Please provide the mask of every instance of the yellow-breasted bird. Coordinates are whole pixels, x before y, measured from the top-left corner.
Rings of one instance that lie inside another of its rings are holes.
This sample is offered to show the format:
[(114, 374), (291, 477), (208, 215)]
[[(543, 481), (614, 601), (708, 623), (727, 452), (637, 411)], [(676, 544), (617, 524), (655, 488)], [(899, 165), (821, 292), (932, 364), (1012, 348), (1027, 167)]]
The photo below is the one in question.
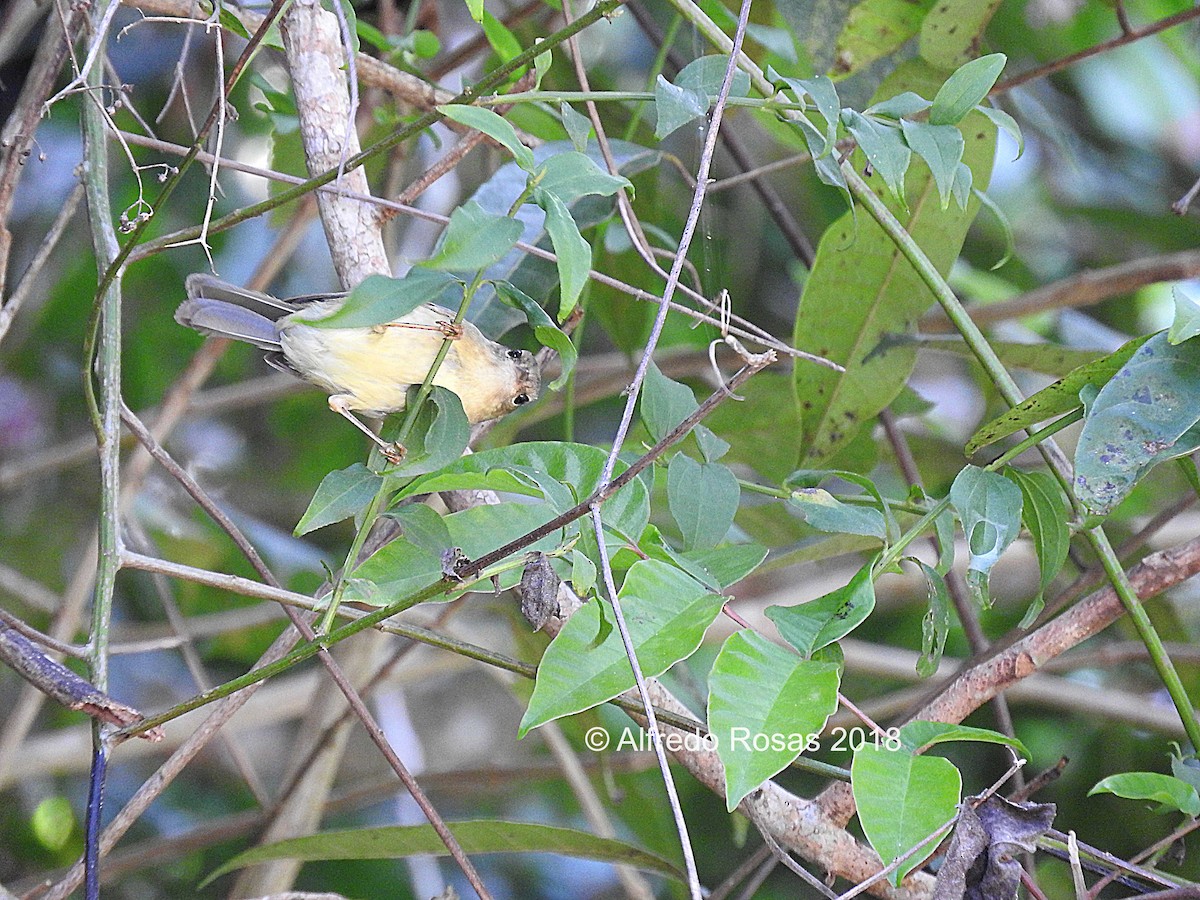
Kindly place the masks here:
[(510, 349), (488, 338), (472, 323), (453, 324), (454, 312), (429, 302), (396, 320), (371, 327), (315, 327), (307, 321), (328, 317), (342, 307), (346, 294), (319, 294), (283, 299), (232, 285), (202, 272), (186, 278), (187, 299), (176, 309), (175, 320), (202, 333), (243, 341), (268, 351), (264, 359), (272, 366), (295, 375), (329, 392), (329, 406), (371, 437), (394, 462), (404, 451), (380, 439), (351, 414), (352, 410), (377, 418), (404, 409), (408, 387), (423, 383), (443, 342), (449, 336), (451, 345), (432, 382), (457, 393), (470, 423), (495, 419), (537, 398), (540, 387), (540, 368), (529, 351)]

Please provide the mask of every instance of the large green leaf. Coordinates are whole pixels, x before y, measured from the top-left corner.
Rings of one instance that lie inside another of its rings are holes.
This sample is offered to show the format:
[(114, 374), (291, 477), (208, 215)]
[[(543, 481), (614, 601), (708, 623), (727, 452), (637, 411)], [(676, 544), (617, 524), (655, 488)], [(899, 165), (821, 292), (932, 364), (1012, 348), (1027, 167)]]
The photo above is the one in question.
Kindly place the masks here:
[[(908, 851), (946, 824), (955, 816), (961, 793), (961, 776), (953, 764), (940, 757), (914, 756), (904, 751), (864, 744), (855, 754), (851, 769), (853, 793), (860, 822), (869, 842), (886, 864)], [(937, 848), (938, 841), (933, 840), (924, 845), (923, 852), (916, 852), (888, 876), (894, 887), (911, 871), (920, 866)]]
[(302, 535), (322, 527), (354, 516), (363, 510), (375, 495), (383, 482), (382, 478), (360, 463), (355, 463), (346, 469), (330, 472), (322, 481), (295, 529), (295, 535)]
[(919, 44), (921, 57), (932, 65), (944, 70), (954, 70), (968, 63), (975, 57), (986, 26), (1000, 4), (1000, 0), (941, 0), (931, 7), (922, 24)]
[[(460, 458), (470, 438), (470, 426), (459, 397), (448, 389), (435, 385), (416, 414), (411, 431), (405, 442), (406, 453), (404, 459), (387, 473), (390, 478), (406, 478), (438, 470)], [(410, 390), (410, 397), (419, 390), (415, 387)]]
[(732, 811), (746, 795), (790, 764), (805, 749), (811, 750), (829, 716), (837, 709), (840, 671), (836, 663), (805, 660), (752, 631), (736, 632), (727, 639), (715, 661), (709, 679), (708, 727), (724, 767), (727, 809)]
[(370, 275), (352, 289), (346, 296), (342, 304), (333, 314), (315, 319), (302, 318), (306, 325), (323, 328), (344, 328), (367, 327), (399, 319), (426, 303), (458, 305), (452, 298), (461, 302), (462, 284), (446, 273), (415, 268), (402, 278), (394, 278), (382, 275)]
[[(634, 686), (631, 667), (618, 630), (612, 627), (614, 612), (606, 600), (597, 599), (584, 605), (569, 620), (547, 648), (538, 668), (534, 689), (519, 729), (520, 737), (540, 724), (596, 706)], [(630, 568), (618, 595), (644, 677), (654, 677), (695, 651), (724, 604), (724, 597), (708, 592), (704, 586), (675, 567), (656, 560), (640, 560)]]
[(964, 452), (968, 457), (983, 447), (1056, 416), (1078, 409), (1082, 406), (1080, 391), (1087, 386), (1099, 387), (1105, 383), (1131, 358), (1136, 351), (1151, 336), (1141, 336), (1128, 341), (1114, 352), (1079, 366), (1059, 380), (1034, 394), (1017, 406), (981, 426), (966, 444)]
[(1100, 793), (1109, 793), (1128, 799), (1152, 800), (1160, 804), (1160, 809), (1180, 812), (1193, 817), (1200, 815), (1200, 796), (1194, 786), (1175, 777), (1159, 773), (1141, 772), (1128, 772), (1107, 777), (1098, 783), (1088, 792), (1089, 796)]
[[(683, 880), (683, 875), (668, 861), (627, 843), (571, 829), (532, 823), (481, 820), (448, 823), (448, 828), (467, 854), (544, 852), (621, 864)], [(206, 878), (201, 887), (222, 875), (249, 865), (280, 859), (295, 859), (305, 861), (338, 860), (398, 859), (419, 855), (445, 856), (450, 852), (430, 825), (393, 826), (326, 832), (260, 846), (237, 855), (220, 866)]]
[(701, 550), (713, 548), (725, 538), (737, 512), (740, 490), (736, 477), (729, 468), (719, 463), (700, 463), (683, 453), (677, 453), (668, 464), (667, 491), (670, 510), (683, 535), (686, 548), (690, 550)]
[(519, 166), (527, 171), (532, 171), (535, 165), (532, 151), (521, 142), (514, 127), (505, 119), (490, 109), (462, 104), (454, 104), (436, 107), (447, 118), (481, 132), (494, 139), (510, 151)]
[[(436, 581), (443, 575), (442, 553), (456, 547), (467, 559), (477, 558), (522, 536), (553, 518), (555, 511), (549, 503), (537, 504), (506, 502), (496, 505), (482, 505), (444, 516), (448, 542), (444, 547), (434, 548), (429, 540), (397, 539), (386, 544), (352, 571), (346, 593), (346, 598), (383, 606)], [(561, 533), (553, 533), (529, 546), (526, 550), (552, 550), (560, 543)], [(520, 581), (520, 570), (509, 570), (499, 576), (500, 589), (511, 588)], [(490, 591), (494, 588), (490, 581), (483, 581), (475, 590)], [(454, 589), (439, 599), (451, 599), (461, 592)]]
[(769, 606), (765, 613), (775, 624), (781, 636), (805, 657), (843, 637), (863, 622), (874, 608), (875, 602), (874, 584), (872, 578), (872, 561), (863, 566), (851, 579), (848, 584), (814, 600), (791, 606)]
[[(800, 417), (792, 396), (788, 376), (763, 370), (739, 389), (739, 393), (747, 399), (739, 403), (727, 402), (718, 406), (706, 420), (707, 424), (731, 444), (727, 459), (748, 465), (770, 481), (780, 482), (797, 468), (801, 431)], [(796, 368), (816, 368), (811, 364), (798, 359)]]
[(520, 238), (523, 230), (521, 223), (512, 218), (487, 212), (475, 201), (468, 201), (454, 211), (431, 256), (420, 263), (420, 267), (440, 271), (472, 271), (486, 268), (504, 257)]
[[(541, 495), (552, 501), (578, 503), (592, 494), (598, 485), (606, 457), (604, 450), (586, 445), (561, 442), (525, 442), (511, 446), (484, 451), (465, 457), (436, 473), (419, 478), (403, 489), (397, 498), (446, 490), (465, 490), (486, 489), (535, 496)], [(637, 539), (649, 519), (649, 500), (646, 488), (640, 479), (634, 479), (604, 504), (605, 524)], [(540, 480), (534, 481), (522, 474), (522, 468), (540, 475)], [(619, 475), (628, 467), (618, 461), (613, 474)], [(553, 483), (563, 486), (559, 493), (547, 488)]]
[(931, 0), (861, 0), (851, 10), (837, 42), (837, 60), (833, 77), (842, 78), (859, 71), (876, 60), (892, 54), (917, 33), (926, 14), (933, 4)]
[[(916, 348), (899, 346), (880, 347), (885, 334), (912, 331), (918, 318), (934, 301), (931, 292), (881, 228), (865, 214), (847, 212), (824, 233), (802, 295), (794, 333), (794, 345), (832, 360), (847, 368), (844, 373), (797, 362), (794, 371), (794, 386), (803, 421), (803, 459), (806, 466), (822, 467), (900, 393), (915, 362)], [(910, 167), (906, 180), (907, 210), (891, 200), (887, 204), (942, 274), (947, 273), (958, 254), (968, 228), (979, 207), (974, 199), (962, 210), (955, 204), (941, 209), (936, 185), (927, 167)], [(994, 153), (995, 127), (982, 116), (974, 115), (963, 122), (964, 156), (979, 189), (987, 185)], [(879, 96), (884, 99), (909, 89), (928, 94), (939, 82), (939, 76), (921, 65), (909, 63), (899, 69)], [(878, 194), (885, 188), (878, 172), (867, 179)]]
[(1195, 339), (1172, 345), (1167, 334), (1159, 334), (1144, 343), (1096, 396), (1086, 413), (1075, 456), (1075, 493), (1093, 513), (1105, 514), (1123, 500), (1143, 476), (1160, 462), (1192, 452), (1200, 443), (1200, 340)]

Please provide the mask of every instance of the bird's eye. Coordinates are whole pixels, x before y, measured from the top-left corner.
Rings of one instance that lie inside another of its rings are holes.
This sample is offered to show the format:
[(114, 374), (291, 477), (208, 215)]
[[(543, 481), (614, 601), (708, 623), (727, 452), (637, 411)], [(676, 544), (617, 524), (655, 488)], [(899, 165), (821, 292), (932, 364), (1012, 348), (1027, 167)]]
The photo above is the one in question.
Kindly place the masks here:
[[(508, 358), (516, 360), (522, 358), (522, 350), (511, 349), (507, 351)], [(526, 402), (525, 400), (520, 402)]]
[(528, 403), (530, 399), (527, 394), (521, 393), (514, 397), (513, 402), (516, 406), (522, 405)]

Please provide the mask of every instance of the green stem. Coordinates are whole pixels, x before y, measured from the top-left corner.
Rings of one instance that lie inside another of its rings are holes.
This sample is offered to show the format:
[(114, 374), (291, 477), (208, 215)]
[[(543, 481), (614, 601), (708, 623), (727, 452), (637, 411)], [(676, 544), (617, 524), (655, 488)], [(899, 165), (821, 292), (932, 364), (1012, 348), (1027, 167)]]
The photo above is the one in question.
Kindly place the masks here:
[[(1018, 406), (1024, 399), (1015, 382), (945, 280), (912, 237), (849, 163), (843, 163), (842, 170), (851, 193), (867, 210), (926, 284), (975, 355), (996, 388), (1011, 406)], [(1200, 722), (1179, 676), (1102, 527), (1095, 527), (1084, 532), (1146, 648), (1156, 671), (1170, 695), (1193, 747), (1200, 748)], [(1069, 462), (1053, 441), (1044, 441), (1037, 446), (1081, 521), (1087, 513), (1071, 488), (1072, 470)]]
[[(379, 489), (368, 504), (330, 596), (330, 600), (317, 631), (318, 635), (328, 634), (342, 600), (350, 573), (356, 565), (369, 531), (395, 489), (390, 480), (385, 478)], [(431, 392), (435, 376), (445, 359), (454, 340), (449, 337), (443, 340), (431, 366), (412, 403), (408, 406), (404, 420), (395, 438), (395, 443), (402, 447), (410, 435), (418, 413)], [(473, 297), (483, 282), (483, 273), (481, 269), (475, 276), (471, 283), (464, 291), (463, 299), (452, 321), (455, 326), (461, 324)]]

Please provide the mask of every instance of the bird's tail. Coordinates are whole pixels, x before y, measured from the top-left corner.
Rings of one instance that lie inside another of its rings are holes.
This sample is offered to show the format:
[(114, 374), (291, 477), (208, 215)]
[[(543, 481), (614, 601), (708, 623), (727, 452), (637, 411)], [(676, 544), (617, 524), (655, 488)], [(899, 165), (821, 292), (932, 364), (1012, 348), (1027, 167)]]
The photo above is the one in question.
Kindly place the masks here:
[(188, 277), (186, 284), (188, 298), (178, 307), (174, 319), (181, 324), (203, 333), (247, 342), (262, 349), (276, 351), (281, 349), (277, 327), (274, 320), (295, 310), (285, 302), (260, 292), (252, 291), (232, 285), (208, 275), (195, 274)]

